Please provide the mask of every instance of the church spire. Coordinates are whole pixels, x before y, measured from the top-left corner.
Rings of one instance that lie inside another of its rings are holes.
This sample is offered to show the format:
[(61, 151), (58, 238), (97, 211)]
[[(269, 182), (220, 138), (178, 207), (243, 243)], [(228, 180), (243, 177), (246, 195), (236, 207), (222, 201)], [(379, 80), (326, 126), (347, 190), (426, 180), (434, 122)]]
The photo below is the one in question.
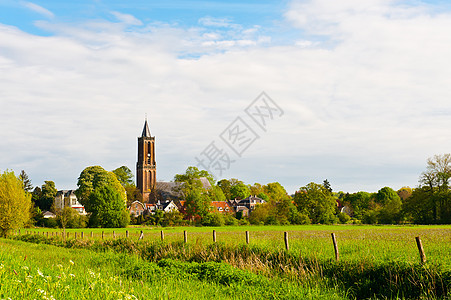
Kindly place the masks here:
[(151, 136), (147, 120), (147, 116), (145, 122), (141, 137), (151, 137)]

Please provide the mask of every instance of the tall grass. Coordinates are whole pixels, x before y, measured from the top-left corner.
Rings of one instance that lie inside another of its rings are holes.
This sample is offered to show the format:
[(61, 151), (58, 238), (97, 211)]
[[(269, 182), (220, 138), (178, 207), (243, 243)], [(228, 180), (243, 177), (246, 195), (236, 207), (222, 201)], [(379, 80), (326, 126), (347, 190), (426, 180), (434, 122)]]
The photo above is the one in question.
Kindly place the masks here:
[(136, 242), (130, 239), (118, 239), (101, 241), (97, 240), (82, 240), (50, 238), (40, 235), (24, 235), (15, 238), (26, 241), (38, 243), (47, 243), (72, 248), (85, 248), (101, 252), (111, 250), (119, 253), (136, 254), (147, 262), (158, 263), (164, 260), (168, 259), (193, 263), (204, 263), (209, 262), (224, 263), (268, 278), (284, 278), (290, 282), (297, 282), (309, 287), (321, 286), (331, 288), (337, 287), (351, 297), (355, 297), (359, 299), (372, 297), (432, 298), (445, 298), (451, 296), (451, 272), (439, 264), (431, 263), (423, 265), (395, 260), (373, 260), (369, 259), (353, 260), (344, 260), (337, 262), (330, 258), (315, 256), (306, 257), (294, 251), (288, 251), (263, 245), (234, 245), (223, 242), (206, 245), (200, 242), (186, 244), (181, 241), (170, 242), (152, 241), (144, 241)]
[[(186, 262), (169, 259), (162, 259), (157, 262), (146, 261), (137, 256), (109, 251), (104, 247), (101, 252), (95, 252), (84, 249), (69, 249), (41, 244), (29, 244), (18, 241), (0, 239), (0, 299), (210, 299), (214, 298), (225, 299), (344, 299), (339, 292), (318, 287), (306, 287), (294, 282), (267, 277), (233, 267), (225, 263), (208, 262), (204, 263)], [(33, 242), (44, 242), (46, 238), (33, 236)], [(125, 242), (122, 240), (115, 241), (111, 246)]]

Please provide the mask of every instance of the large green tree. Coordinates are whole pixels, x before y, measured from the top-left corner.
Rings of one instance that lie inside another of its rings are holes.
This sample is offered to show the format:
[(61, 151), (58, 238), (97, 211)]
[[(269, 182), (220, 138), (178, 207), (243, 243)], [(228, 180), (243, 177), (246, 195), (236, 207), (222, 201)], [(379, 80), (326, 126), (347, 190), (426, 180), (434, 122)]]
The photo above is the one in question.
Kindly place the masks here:
[(114, 173), (105, 170), (99, 166), (91, 166), (84, 169), (81, 173), (78, 180), (78, 188), (75, 193), (80, 203), (84, 205), (86, 211), (90, 213), (90, 226), (97, 227), (122, 227), (126, 226), (127, 220), (123, 215), (128, 215), (126, 208), (126, 195), (124, 187), (120, 183)]
[(133, 174), (131, 170), (126, 166), (122, 166), (112, 171), (116, 176), (119, 181), (124, 188), (128, 186), (133, 185)]
[(294, 201), (296, 206), (301, 214), (308, 216), (313, 223), (320, 223), (325, 224), (334, 223), (337, 221), (337, 217), (335, 215), (336, 205), (336, 201), (332, 194), (324, 185), (312, 182), (307, 185), (303, 187), (301, 187), (299, 191), (295, 193), (294, 197)]
[(384, 187), (379, 190), (375, 195), (376, 203), (380, 204), (381, 207), (378, 213), (378, 222), (384, 224), (400, 223), (401, 217), (402, 202), (401, 199), (397, 193), (392, 189), (388, 187)]
[(242, 199), (246, 198), (250, 196), (250, 192), (248, 186), (243, 183), (241, 181), (231, 186), (230, 190), (231, 194), (231, 199)]
[(41, 191), (39, 199), (37, 203), (38, 207), (43, 211), (50, 210), (55, 199), (57, 192), (57, 190), (53, 181), (44, 181), (44, 183), (41, 187)]
[[(202, 177), (206, 177), (212, 184), (212, 188), (214, 183), (213, 176), (204, 170), (200, 170), (196, 167), (188, 167), (184, 174), (176, 174), (174, 178), (175, 181), (181, 183), (180, 187), (185, 197), (185, 210), (189, 219), (199, 221), (207, 215), (210, 209), (212, 198), (215, 199), (222, 190), (217, 188), (213, 189), (205, 190), (200, 179)], [(218, 197), (223, 197), (223, 195)]]
[(412, 221), (416, 223), (431, 224), (437, 223), (446, 224), (451, 224), (451, 190), (449, 185), (449, 181), (451, 177), (451, 154), (445, 154), (441, 155), (437, 155), (427, 160), (427, 166), (426, 171), (421, 174), (420, 179), (420, 187), (414, 190), (411, 197), (407, 198), (403, 206), (404, 211)]
[(21, 180), (15, 176), (14, 172), (10, 171), (6, 171), (0, 175), (0, 236), (5, 237), (9, 234), (11, 230), (20, 228), (29, 221), (30, 217), (31, 203), (31, 194), (27, 193), (23, 188), (23, 185)]

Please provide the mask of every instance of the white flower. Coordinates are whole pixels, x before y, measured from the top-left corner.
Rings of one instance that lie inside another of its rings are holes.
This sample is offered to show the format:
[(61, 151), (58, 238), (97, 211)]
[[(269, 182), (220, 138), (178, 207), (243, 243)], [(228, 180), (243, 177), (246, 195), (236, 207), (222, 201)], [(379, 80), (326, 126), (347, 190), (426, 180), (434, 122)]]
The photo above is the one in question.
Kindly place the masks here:
[(45, 293), (45, 291), (41, 289), (36, 290), (41, 293)]
[(28, 266), (22, 266), (22, 269), (25, 270), (29, 270)]
[(44, 277), (43, 273), (38, 269), (37, 268), (37, 272), (39, 276)]
[(71, 260), (69, 260), (69, 263), (73, 265), (74, 265), (74, 262)]
[(69, 274), (69, 276), (74, 277), (76, 276), (73, 274)]

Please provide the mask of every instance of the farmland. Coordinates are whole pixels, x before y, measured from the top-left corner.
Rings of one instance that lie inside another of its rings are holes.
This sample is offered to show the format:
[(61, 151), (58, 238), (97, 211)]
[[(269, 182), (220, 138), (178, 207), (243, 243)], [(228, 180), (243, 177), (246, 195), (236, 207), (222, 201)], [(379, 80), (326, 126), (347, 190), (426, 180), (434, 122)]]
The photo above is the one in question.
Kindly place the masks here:
[[(177, 298), (192, 298), (190, 294), (183, 294), (183, 289), (194, 290), (200, 294), (194, 298), (208, 298), (209, 294), (222, 298), (299, 298), (301, 294), (308, 298), (334, 298), (402, 297), (445, 298), (450, 296), (451, 244), (451, 226), (260, 226), (207, 228), (203, 227), (168, 228), (147, 228), (67, 230), (63, 239), (59, 230), (29, 229), (28, 234), (14, 238), (40, 244), (34, 245), (12, 240), (1, 240), (1, 260), (4, 265), (9, 261), (13, 265), (22, 263), (18, 257), (24, 257), (29, 252), (41, 252), (36, 257), (62, 256), (77, 263), (73, 265), (93, 264), (80, 266), (80, 278), (86, 274), (102, 261), (102, 272), (94, 271), (107, 282), (115, 278), (112, 274), (121, 274), (117, 280), (128, 284), (121, 289), (124, 299), (130, 290), (141, 292), (129, 294), (139, 298), (150, 295), (160, 298), (169, 298), (171, 293), (179, 293)], [(58, 259), (36, 260), (36, 267), (54, 274)], [(421, 238), (426, 255), (427, 262), (421, 266), (415, 239), (416, 235)], [(162, 272), (171, 280), (178, 282), (177, 287), (184, 287), (179, 291), (167, 281), (151, 277)], [(331, 237), (332, 231), (336, 236), (341, 260), (336, 262)], [(155, 284), (159, 284), (168, 294), (154, 294)], [(13, 255), (5, 250), (12, 247), (23, 254)], [(288, 232), (289, 250), (285, 249), (284, 232)], [(212, 240), (212, 230), (216, 231), (216, 244)], [(249, 244), (246, 244), (245, 231), (249, 231)], [(146, 288), (139, 288), (140, 284), (149, 288), (150, 294), (145, 293)], [(184, 231), (187, 231), (187, 243), (184, 243)], [(95, 298), (100, 295), (93, 292), (89, 297)], [(138, 241), (142, 230), (144, 239)], [(28, 261), (32, 261), (33, 255), (29, 254)], [(200, 269), (207, 270), (205, 277)], [(163, 229), (164, 241), (160, 240)], [(260, 282), (257, 286), (249, 282)], [(2, 284), (2, 292), (7, 284)], [(148, 274), (147, 269), (155, 270)], [(224, 277), (222, 273), (232, 275)], [(2, 293), (2, 298), (9, 294)], [(127, 230), (129, 238), (125, 238)]]

